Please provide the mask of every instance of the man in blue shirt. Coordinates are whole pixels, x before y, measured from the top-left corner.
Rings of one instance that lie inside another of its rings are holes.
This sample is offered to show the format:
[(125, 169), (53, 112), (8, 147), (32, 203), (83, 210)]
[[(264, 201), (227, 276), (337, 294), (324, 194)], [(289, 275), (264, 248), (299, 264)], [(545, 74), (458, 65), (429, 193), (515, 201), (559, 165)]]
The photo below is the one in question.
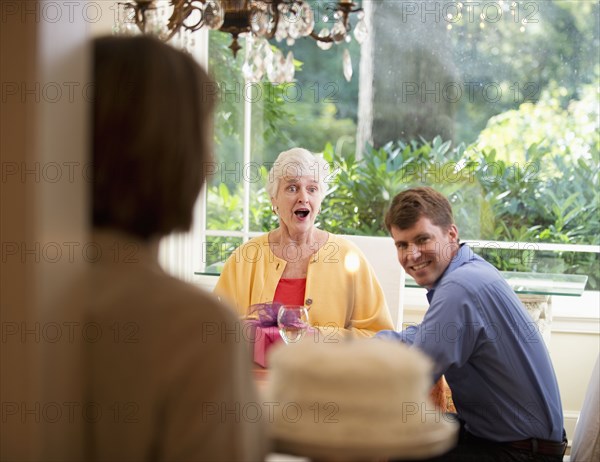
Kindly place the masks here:
[(450, 386), (461, 426), (458, 447), (436, 460), (453, 461), (561, 461), (566, 448), (561, 401), (556, 378), (547, 349), (538, 330), (513, 291), (496, 269), (459, 241), (458, 229), (454, 223), (451, 206), (445, 197), (431, 188), (424, 187), (404, 191), (395, 197), (385, 219), (386, 226), (395, 241), (399, 261), (407, 273), (420, 285), (428, 289), (427, 295), (430, 305), (420, 325), (412, 326), (401, 332), (383, 331), (377, 336), (400, 340), (425, 352), (434, 362), (434, 382), (443, 374)]

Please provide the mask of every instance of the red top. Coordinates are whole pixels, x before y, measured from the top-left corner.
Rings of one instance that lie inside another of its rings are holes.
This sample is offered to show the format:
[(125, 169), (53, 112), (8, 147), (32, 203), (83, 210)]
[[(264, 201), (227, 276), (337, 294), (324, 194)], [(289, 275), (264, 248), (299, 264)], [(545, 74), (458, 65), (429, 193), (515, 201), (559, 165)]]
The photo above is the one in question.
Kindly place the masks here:
[(304, 305), (304, 299), (306, 283), (306, 279), (304, 278), (293, 279), (285, 278), (281, 278), (277, 286), (274, 296), (274, 301), (277, 302), (290, 305)]

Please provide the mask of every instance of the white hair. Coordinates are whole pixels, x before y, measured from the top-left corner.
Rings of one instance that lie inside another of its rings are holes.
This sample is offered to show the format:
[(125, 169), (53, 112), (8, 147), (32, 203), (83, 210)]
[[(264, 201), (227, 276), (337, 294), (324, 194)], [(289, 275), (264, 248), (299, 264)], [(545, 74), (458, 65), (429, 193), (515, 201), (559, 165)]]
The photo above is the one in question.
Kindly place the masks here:
[(319, 189), (322, 199), (327, 194), (328, 186), (328, 181), (332, 177), (330, 165), (320, 156), (314, 154), (303, 148), (294, 148), (280, 153), (269, 173), (266, 189), (270, 197), (276, 198), (281, 178), (309, 176), (315, 179), (319, 185)]

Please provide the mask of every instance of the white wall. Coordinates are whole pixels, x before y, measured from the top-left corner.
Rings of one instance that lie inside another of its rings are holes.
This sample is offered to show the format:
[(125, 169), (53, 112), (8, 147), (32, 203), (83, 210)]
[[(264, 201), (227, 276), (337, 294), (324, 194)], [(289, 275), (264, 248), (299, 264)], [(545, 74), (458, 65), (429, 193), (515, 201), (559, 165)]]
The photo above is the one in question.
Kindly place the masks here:
[(70, 9), (76, 2), (2, 2), (2, 17), (0, 45), (2, 58), (1, 79), (2, 89), (0, 151), (2, 161), (1, 204), (2, 267), (1, 272), (1, 318), (2, 330), (0, 372), (2, 396), (2, 430), (0, 438), (0, 460), (82, 460), (81, 446), (83, 442), (79, 418), (74, 426), (69, 424), (67, 410), (57, 403), (82, 404), (80, 346), (57, 339), (57, 329), (67, 325), (81, 333), (81, 311), (79, 306), (56, 306), (57, 298), (80, 270), (84, 260), (81, 249), (87, 242), (87, 136), (88, 94), (84, 91), (88, 83), (87, 22), (79, 15), (69, 16)]

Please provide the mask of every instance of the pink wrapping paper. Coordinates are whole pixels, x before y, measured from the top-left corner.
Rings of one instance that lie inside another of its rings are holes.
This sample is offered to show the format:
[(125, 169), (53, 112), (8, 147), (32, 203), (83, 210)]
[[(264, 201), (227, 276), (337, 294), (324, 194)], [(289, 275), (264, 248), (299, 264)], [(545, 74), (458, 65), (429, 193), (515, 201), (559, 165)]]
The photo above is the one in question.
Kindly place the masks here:
[(275, 326), (265, 327), (257, 326), (254, 347), (254, 361), (261, 366), (267, 368), (267, 353), (274, 345), (283, 343), (277, 327)]
[(244, 320), (244, 336), (249, 343), (253, 356), (253, 361), (262, 367), (267, 367), (267, 352), (275, 345), (283, 342), (280, 336), (277, 326), (261, 326), (261, 323), (257, 320)]

